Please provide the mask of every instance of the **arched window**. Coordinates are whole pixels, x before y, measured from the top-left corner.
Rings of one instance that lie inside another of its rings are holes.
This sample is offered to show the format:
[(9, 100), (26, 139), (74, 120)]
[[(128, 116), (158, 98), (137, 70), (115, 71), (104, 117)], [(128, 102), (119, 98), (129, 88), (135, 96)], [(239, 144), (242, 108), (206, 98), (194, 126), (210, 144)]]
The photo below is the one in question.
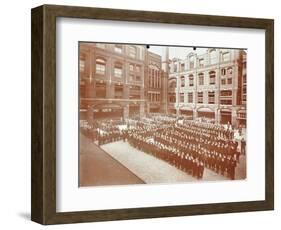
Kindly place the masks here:
[(189, 85), (190, 87), (194, 86), (194, 77), (191, 73), (189, 76)]
[(214, 85), (216, 81), (216, 72), (214, 71), (210, 71), (209, 74), (209, 83), (210, 85)]
[(123, 73), (123, 68), (122, 63), (118, 62), (115, 62), (114, 67), (114, 76), (120, 78), (122, 77)]
[(106, 66), (106, 62), (105, 59), (101, 58), (97, 58), (96, 61), (96, 73), (101, 75), (105, 75)]
[(183, 76), (181, 76), (181, 87), (185, 87), (185, 77)]
[(227, 73), (228, 75), (232, 75), (233, 71), (232, 67), (228, 67), (227, 69)]
[(204, 73), (199, 73), (198, 75), (199, 81), (199, 85), (204, 85)]
[(175, 89), (176, 87), (176, 79), (171, 79), (169, 82), (169, 88), (171, 89)]

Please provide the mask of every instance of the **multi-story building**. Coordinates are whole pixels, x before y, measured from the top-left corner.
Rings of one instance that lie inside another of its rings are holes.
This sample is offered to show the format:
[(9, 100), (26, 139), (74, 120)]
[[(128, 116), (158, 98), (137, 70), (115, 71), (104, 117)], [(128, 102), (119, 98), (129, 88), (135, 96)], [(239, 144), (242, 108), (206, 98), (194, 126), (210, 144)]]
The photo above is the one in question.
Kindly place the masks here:
[(86, 119), (90, 122), (97, 118), (110, 118), (121, 117), (126, 118), (137, 115), (142, 117), (147, 113), (169, 113), (194, 119), (201, 117), (212, 119), (215, 123), (230, 123), (235, 126), (240, 124), (246, 126), (246, 88), (247, 84), (246, 77), (246, 55), (245, 51), (233, 49), (208, 49), (204, 54), (189, 53), (184, 60), (176, 58), (169, 60), (169, 49), (166, 46), (166, 55), (162, 60), (160, 55), (150, 52), (145, 45), (131, 45), (96, 43), (80, 43), (80, 119)]
[(234, 126), (242, 125), (246, 125), (246, 55), (245, 51), (233, 49), (213, 49), (208, 49), (206, 53), (198, 55), (192, 52), (188, 54), (185, 60), (175, 58), (170, 61), (168, 87), (168, 112), (174, 114), (187, 116), (191, 119), (195, 119), (199, 117), (204, 117), (212, 120), (216, 123), (230, 123)]
[(158, 113), (163, 111), (162, 107), (161, 109), (162, 104), (161, 103), (163, 95), (162, 90), (164, 86), (162, 80), (163, 82), (162, 76), (163, 76), (161, 68), (162, 60), (161, 61), (161, 56), (154, 53), (147, 51), (147, 56), (148, 78), (146, 78), (146, 86), (147, 94), (146, 92), (147, 106), (147, 112)]
[(121, 117), (126, 118), (137, 115), (142, 116), (147, 112), (159, 112), (161, 109), (161, 92), (162, 88), (161, 81), (161, 56), (148, 51), (146, 46), (138, 45), (106, 44), (104, 43), (80, 43), (80, 115), (81, 119), (87, 119), (90, 123), (95, 118), (110, 118)]

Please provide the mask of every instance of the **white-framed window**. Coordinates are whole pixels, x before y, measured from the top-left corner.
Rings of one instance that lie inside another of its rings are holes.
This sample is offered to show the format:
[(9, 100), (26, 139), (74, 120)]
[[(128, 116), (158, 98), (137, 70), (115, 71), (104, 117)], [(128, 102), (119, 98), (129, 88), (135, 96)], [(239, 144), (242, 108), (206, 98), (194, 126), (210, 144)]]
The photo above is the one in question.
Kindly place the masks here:
[(190, 92), (188, 94), (188, 103), (193, 103), (193, 94), (194, 93)]
[(199, 85), (204, 85), (204, 73), (199, 73), (198, 75), (199, 81)]
[(209, 83), (210, 85), (214, 85), (216, 82), (216, 72), (214, 71), (210, 71), (209, 74)]
[(102, 75), (104, 75), (106, 70), (106, 63), (105, 59), (99, 58), (97, 58), (96, 61), (96, 73)]
[(122, 77), (123, 73), (123, 68), (122, 63), (118, 62), (117, 61), (114, 65), (114, 76), (120, 78)]
[(194, 77), (191, 73), (191, 75), (189, 75), (189, 85), (190, 87), (194, 86)]
[(184, 93), (180, 93), (180, 103), (184, 103)]
[(185, 77), (183, 76), (181, 76), (181, 87), (185, 87)]
[(208, 91), (208, 104), (215, 104), (215, 92), (214, 91), (210, 91), (209, 93)]
[(197, 102), (199, 103), (203, 103), (203, 92), (197, 92)]

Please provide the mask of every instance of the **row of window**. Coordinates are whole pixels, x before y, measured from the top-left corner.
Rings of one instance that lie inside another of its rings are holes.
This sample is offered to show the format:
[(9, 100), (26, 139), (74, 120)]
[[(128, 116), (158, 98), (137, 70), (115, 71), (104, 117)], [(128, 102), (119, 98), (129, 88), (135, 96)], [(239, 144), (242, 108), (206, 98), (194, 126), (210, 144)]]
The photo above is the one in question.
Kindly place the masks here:
[[(137, 58), (138, 48), (134, 46), (128, 46), (128, 55), (132, 58)], [(114, 47), (114, 51), (119, 54), (124, 53), (124, 46), (120, 44), (116, 44)], [(96, 45), (98, 48), (105, 49), (106, 47), (106, 45), (101, 43), (96, 43)]]
[[(130, 72), (131, 72), (135, 71), (137, 75), (135, 77), (134, 74), (130, 73), (130, 80), (137, 81), (141, 81), (141, 66), (133, 64), (129, 64), (129, 68)], [(106, 60), (101, 58), (97, 58), (96, 61), (96, 66), (95, 73), (101, 75), (105, 75), (106, 71)], [(123, 64), (120, 62), (115, 62), (114, 65), (114, 76), (118, 78), (122, 78), (123, 76)], [(80, 60), (80, 72), (84, 72), (85, 68), (85, 60), (81, 59), (83, 60)]]
[[(188, 58), (188, 62), (189, 68), (185, 68), (187, 67), (185, 63), (181, 63), (179, 66), (179, 70), (178, 67), (177, 62), (174, 62), (172, 65), (173, 72), (183, 72), (187, 69), (194, 69), (195, 67), (195, 59), (194, 55), (193, 55)], [(216, 50), (211, 50), (209, 54), (209, 64), (212, 65), (218, 63), (219, 59), (218, 56), (218, 52), (217, 54)], [(221, 62), (225, 62), (230, 61), (230, 52), (226, 51), (221, 53)], [(205, 66), (206, 64), (205, 58), (201, 57), (197, 59), (198, 61), (198, 67), (201, 68)]]
[(161, 88), (161, 75), (160, 77), (161, 72), (159, 70), (153, 69), (149, 69), (149, 88), (159, 88), (157, 89)]
[[(226, 77), (221, 79), (221, 84), (224, 85), (228, 84), (232, 84), (232, 76), (230, 75), (225, 75), (225, 74), (222, 76), (228, 76)], [(209, 71), (209, 83), (210, 85), (214, 85), (216, 81), (216, 75), (215, 71), (211, 71), (210, 73)], [(204, 85), (204, 73), (199, 73), (198, 76), (198, 84), (200, 85)], [(190, 87), (194, 86), (194, 75), (192, 74), (191, 73), (188, 77)], [(180, 78), (181, 83), (180, 86), (182, 87), (186, 87), (185, 76), (181, 76), (181, 80)], [(174, 80), (173, 79), (170, 83), (169, 87), (172, 88), (176, 88), (176, 81)], [(232, 71), (228, 72), (232, 74)]]
[[(231, 105), (232, 103), (232, 91), (230, 90), (222, 90), (220, 96), (220, 104)], [(208, 104), (215, 104), (215, 97), (216, 95), (214, 91), (209, 91), (207, 95), (208, 97)], [(203, 92), (197, 92), (197, 103), (204, 103), (204, 96)], [(193, 98), (194, 93), (193, 92), (189, 92), (187, 95), (187, 102), (190, 103), (194, 103), (194, 96)], [(169, 102), (174, 103), (176, 102), (176, 95), (174, 94), (169, 94)], [(184, 93), (180, 93), (179, 96), (179, 101), (180, 103), (184, 103), (185, 101), (185, 97)]]
[[(96, 98), (106, 98), (106, 91), (107, 93), (106, 87), (106, 83), (96, 82), (95, 90), (96, 94)], [(141, 95), (141, 87), (139, 86), (130, 86), (129, 89), (129, 98), (132, 99), (140, 99)], [(123, 85), (115, 84), (114, 89), (114, 98), (118, 99), (122, 99), (124, 96), (124, 90)]]
[(160, 92), (148, 92), (148, 100), (151, 102), (160, 102)]

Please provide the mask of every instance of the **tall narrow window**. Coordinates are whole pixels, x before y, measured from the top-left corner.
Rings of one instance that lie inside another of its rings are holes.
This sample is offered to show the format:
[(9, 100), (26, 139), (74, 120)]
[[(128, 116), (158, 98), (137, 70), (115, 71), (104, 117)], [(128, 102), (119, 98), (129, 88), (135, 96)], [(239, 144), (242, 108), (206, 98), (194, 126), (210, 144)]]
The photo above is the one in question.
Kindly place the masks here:
[(106, 64), (105, 60), (100, 58), (97, 58), (96, 61), (96, 73), (99, 74), (103, 75), (105, 74)]
[(193, 103), (193, 94), (194, 93), (190, 92), (188, 94), (188, 103)]
[(208, 92), (208, 103), (210, 104), (214, 104), (215, 102), (215, 92)]
[(180, 67), (180, 71), (183, 72), (184, 72), (185, 68), (185, 64), (183, 63), (181, 63)]
[(204, 85), (204, 73), (199, 73), (199, 85)]
[(209, 83), (210, 85), (214, 85), (216, 81), (216, 72), (214, 71), (210, 71), (209, 74)]
[(185, 87), (185, 77), (183, 76), (181, 76), (181, 87)]
[(180, 103), (184, 103), (184, 93), (180, 93)]
[(122, 65), (121, 63), (117, 62), (114, 64), (114, 76), (120, 78), (121, 78), (123, 74)]
[(197, 102), (199, 103), (203, 103), (203, 92), (198, 92), (197, 95)]
[(190, 87), (194, 86), (194, 77), (191, 73), (191, 75), (189, 75), (189, 85)]

